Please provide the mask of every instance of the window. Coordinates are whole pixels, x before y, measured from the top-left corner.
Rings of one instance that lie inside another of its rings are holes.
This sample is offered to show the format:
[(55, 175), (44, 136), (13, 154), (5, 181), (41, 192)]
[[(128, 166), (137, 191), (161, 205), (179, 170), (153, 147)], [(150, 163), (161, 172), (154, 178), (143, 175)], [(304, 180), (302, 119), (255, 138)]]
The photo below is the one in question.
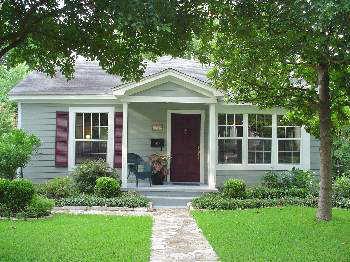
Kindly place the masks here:
[(271, 162), (272, 135), (272, 115), (260, 114), (249, 114), (248, 117), (248, 164), (270, 164)]
[(106, 161), (107, 155), (108, 129), (108, 113), (76, 113), (75, 118), (75, 164), (78, 164), (84, 161), (88, 160), (92, 160), (101, 159)]
[(218, 163), (242, 163), (242, 149), (243, 127), (243, 114), (219, 114), (218, 117)]
[(278, 151), (278, 163), (283, 164), (300, 164), (300, 154), (301, 132), (301, 128), (299, 127), (285, 125), (282, 120), (283, 116), (278, 114), (277, 119), (277, 129)]

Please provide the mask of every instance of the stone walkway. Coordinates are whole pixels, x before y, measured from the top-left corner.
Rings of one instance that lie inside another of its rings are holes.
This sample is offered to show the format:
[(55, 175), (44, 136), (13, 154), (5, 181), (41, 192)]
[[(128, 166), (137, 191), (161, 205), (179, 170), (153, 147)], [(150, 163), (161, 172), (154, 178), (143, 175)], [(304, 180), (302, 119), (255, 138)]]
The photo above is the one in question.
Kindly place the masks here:
[(152, 241), (151, 262), (176, 262), (213, 261), (218, 261), (217, 255), (203, 235), (201, 231), (187, 209), (168, 209), (164, 208), (151, 212), (145, 208), (137, 208), (133, 209), (123, 208), (93, 207), (61, 207), (53, 209), (53, 213), (87, 214), (112, 215), (126, 216), (133, 215), (138, 216), (149, 215), (153, 216), (154, 222), (152, 232)]
[(201, 231), (187, 209), (159, 209), (153, 213), (154, 219), (152, 238), (152, 246), (151, 261), (155, 262), (168, 261), (166, 262), (179, 261), (183, 262), (192, 261), (218, 261), (217, 255), (203, 235)]

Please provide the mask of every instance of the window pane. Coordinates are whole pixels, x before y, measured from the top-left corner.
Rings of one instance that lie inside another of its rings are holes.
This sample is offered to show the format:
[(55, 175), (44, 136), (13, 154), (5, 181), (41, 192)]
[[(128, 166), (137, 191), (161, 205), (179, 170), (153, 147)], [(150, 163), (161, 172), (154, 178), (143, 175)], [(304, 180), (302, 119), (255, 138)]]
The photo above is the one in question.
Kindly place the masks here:
[(218, 136), (221, 137), (225, 137), (226, 131), (226, 127), (224, 126), (219, 126), (218, 129)]
[(91, 137), (91, 114), (89, 113), (84, 113), (84, 138), (86, 139), (90, 139)]
[(92, 139), (99, 139), (99, 127), (93, 127), (92, 130)]
[(78, 164), (88, 160), (94, 160), (99, 159), (106, 160), (107, 150), (107, 142), (94, 142), (78, 141), (76, 142), (75, 157), (75, 163)]
[(285, 134), (285, 127), (278, 127), (277, 130), (277, 137), (280, 138), (285, 138), (286, 137)]
[(108, 113), (100, 113), (100, 126), (108, 126)]
[(77, 139), (79, 139), (83, 138), (83, 115), (82, 113), (78, 113), (76, 114), (75, 125), (75, 138)]
[(241, 114), (236, 114), (235, 117), (235, 125), (243, 125), (243, 115)]
[(255, 114), (251, 114), (249, 115), (248, 116), (248, 131), (249, 137), (266, 137), (268, 138), (272, 137), (272, 115)]
[(99, 126), (99, 113), (92, 113), (92, 126)]
[(76, 116), (76, 126), (82, 126), (83, 124), (83, 113), (77, 113)]
[(235, 120), (234, 119), (235, 115), (233, 114), (227, 114), (227, 125), (234, 125), (235, 124)]
[(100, 139), (103, 140), (107, 140), (108, 138), (108, 127), (101, 127), (100, 130)]
[(219, 163), (242, 163), (242, 140), (240, 139), (219, 139), (218, 142), (218, 154), (219, 152), (218, 159)]
[(225, 136), (230, 137), (242, 137), (243, 135), (243, 127), (228, 126), (227, 129), (227, 135)]
[(258, 163), (256, 164), (267, 163), (265, 164), (271, 163), (271, 145), (272, 141), (271, 140), (261, 139), (249, 139), (248, 142), (248, 163)]
[(286, 130), (286, 137), (289, 138), (300, 138), (301, 136), (301, 128), (299, 127), (287, 127)]
[(218, 124), (221, 125), (226, 125), (226, 114), (219, 114), (218, 117)]
[(76, 126), (75, 129), (75, 138), (78, 139), (82, 139), (83, 137), (83, 127), (81, 126)]
[(237, 137), (243, 137), (243, 126), (238, 126), (237, 128), (236, 126), (237, 133)]
[(292, 163), (292, 152), (280, 152), (278, 153), (278, 157), (279, 163), (285, 164), (283, 163)]

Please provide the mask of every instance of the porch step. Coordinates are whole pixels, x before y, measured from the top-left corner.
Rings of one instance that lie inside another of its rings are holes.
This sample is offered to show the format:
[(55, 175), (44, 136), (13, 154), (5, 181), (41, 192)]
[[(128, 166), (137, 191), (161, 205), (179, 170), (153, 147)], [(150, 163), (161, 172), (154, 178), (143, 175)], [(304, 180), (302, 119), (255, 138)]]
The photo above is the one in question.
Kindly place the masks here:
[(147, 198), (149, 198), (155, 208), (185, 208), (187, 205), (187, 203), (191, 202), (194, 197), (177, 197), (171, 196), (173, 197), (157, 196), (147, 196)]

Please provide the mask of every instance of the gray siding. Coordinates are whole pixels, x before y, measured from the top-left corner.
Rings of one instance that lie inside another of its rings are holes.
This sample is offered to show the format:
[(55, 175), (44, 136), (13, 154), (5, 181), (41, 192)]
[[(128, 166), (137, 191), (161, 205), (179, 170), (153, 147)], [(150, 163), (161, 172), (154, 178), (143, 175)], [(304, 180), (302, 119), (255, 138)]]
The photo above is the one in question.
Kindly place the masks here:
[(167, 97), (205, 97), (205, 96), (197, 92), (188, 89), (175, 83), (171, 82), (167, 82), (146, 90), (142, 92), (135, 94), (135, 96), (153, 96), (160, 97), (158, 96)]
[(319, 153), (320, 142), (319, 140), (312, 136), (311, 135), (310, 142), (310, 169), (314, 171), (317, 175), (319, 173), (320, 165), (320, 151)]
[(216, 174), (217, 174), (216, 181), (217, 186), (219, 186), (223, 184), (225, 180), (229, 179), (230, 178), (235, 178), (244, 180), (248, 185), (253, 185), (258, 184), (261, 182), (262, 178), (266, 171), (256, 170), (250, 170), (252, 171), (246, 170), (218, 170)]
[[(22, 103), (22, 128), (32, 134), (36, 135), (41, 141), (41, 145), (37, 152), (33, 155), (31, 160), (27, 166), (23, 171), (25, 178), (29, 178), (35, 182), (43, 182), (58, 176), (64, 176), (68, 175), (68, 169), (63, 167), (55, 167), (55, 145), (56, 123), (56, 111), (69, 111), (69, 105), (55, 104), (40, 104)], [(82, 107), (89, 106), (95, 106), (93, 105), (73, 105)], [(120, 106), (115, 110), (120, 111)], [(103, 105), (95, 105), (100, 107)]]

